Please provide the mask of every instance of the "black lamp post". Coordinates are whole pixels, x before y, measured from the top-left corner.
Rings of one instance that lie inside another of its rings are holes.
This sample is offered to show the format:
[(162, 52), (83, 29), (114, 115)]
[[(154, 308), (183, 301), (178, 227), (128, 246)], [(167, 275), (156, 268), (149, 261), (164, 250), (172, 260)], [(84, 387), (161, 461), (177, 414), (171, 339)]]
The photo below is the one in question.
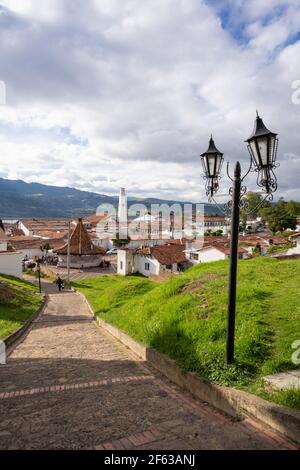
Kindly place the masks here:
[[(261, 118), (257, 115), (253, 132), (250, 138), (246, 140), (251, 158), (250, 169), (242, 179), (241, 174), (241, 167), (239, 162), (236, 162), (233, 181), (233, 188), (229, 189), (233, 199), (228, 205), (231, 209), (231, 230), (230, 253), (229, 281), (228, 296), (228, 309), (226, 343), (226, 363), (231, 365), (234, 361), (234, 342), (235, 330), (236, 296), (237, 270), (238, 258), (238, 244), (240, 220), (240, 213), (241, 199), (246, 193), (246, 187), (242, 185), (243, 181), (251, 170), (258, 172), (257, 184), (266, 194), (266, 198), (273, 199), (273, 194), (277, 188), (277, 180), (274, 171), (276, 167), (276, 161), (278, 146), (277, 134), (270, 131), (266, 128)], [(201, 155), (202, 163), (204, 171), (204, 177), (206, 180), (206, 193), (210, 200), (213, 200), (213, 196), (219, 190), (219, 181), (221, 177), (221, 170), (223, 162), (223, 155), (215, 146), (213, 139), (211, 137), (208, 150)]]
[(39, 292), (40, 294), (42, 290), (41, 287), (41, 272), (40, 261), (37, 261), (37, 266), (38, 278)]

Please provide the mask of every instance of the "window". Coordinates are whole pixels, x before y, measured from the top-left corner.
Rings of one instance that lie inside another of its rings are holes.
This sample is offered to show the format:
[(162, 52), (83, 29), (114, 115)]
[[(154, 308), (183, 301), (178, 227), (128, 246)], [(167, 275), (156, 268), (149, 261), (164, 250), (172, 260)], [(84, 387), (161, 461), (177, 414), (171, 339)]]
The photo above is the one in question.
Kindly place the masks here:
[(123, 261), (121, 261), (120, 264), (120, 269), (123, 270)]
[(145, 263), (145, 269), (146, 271), (150, 271), (150, 263)]

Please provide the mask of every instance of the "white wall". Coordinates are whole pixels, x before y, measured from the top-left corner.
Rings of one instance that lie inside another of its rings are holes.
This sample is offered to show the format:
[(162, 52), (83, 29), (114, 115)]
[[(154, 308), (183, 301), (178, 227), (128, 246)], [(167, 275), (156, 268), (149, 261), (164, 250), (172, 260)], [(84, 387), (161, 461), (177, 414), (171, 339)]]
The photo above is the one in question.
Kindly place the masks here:
[(21, 252), (7, 252), (3, 253), (0, 253), (0, 273), (21, 278), (22, 278), (22, 265), (23, 253)]
[(208, 262), (212, 262), (221, 260), (225, 260), (227, 258), (226, 255), (215, 248), (208, 248), (197, 252), (198, 254), (199, 262), (203, 263)]
[(20, 220), (18, 223), (18, 228), (23, 231), (26, 236), (28, 236), (32, 235), (32, 232), (28, 229), (25, 226)]
[[(118, 250), (117, 261), (117, 273), (124, 276), (132, 274), (137, 272), (144, 276), (148, 277), (152, 275), (158, 275), (162, 272), (168, 271), (165, 267), (160, 264), (157, 260), (147, 256), (138, 254), (134, 254), (130, 251), (126, 250)], [(172, 271), (177, 271), (178, 267), (176, 263), (172, 265)], [(146, 269), (146, 264), (149, 264), (149, 270)]]
[(34, 259), (34, 257), (41, 257), (47, 253), (45, 252), (44, 252), (38, 248), (27, 248), (23, 249), (22, 247), (23, 259), (27, 254), (28, 259)]
[(7, 242), (5, 241), (0, 241), (0, 252), (3, 251), (7, 251)]
[[(70, 268), (76, 269), (87, 268), (99, 267), (102, 259), (102, 255), (89, 255), (85, 256), (85, 255), (81, 256), (71, 255), (70, 258)], [(67, 255), (59, 255), (59, 261), (58, 266), (61, 267), (67, 267)]]
[(117, 255), (117, 274), (125, 276), (126, 274), (127, 276), (127, 254), (125, 250), (118, 250)]
[(110, 250), (113, 246), (113, 242), (109, 238), (105, 238), (101, 239), (92, 238), (92, 242), (95, 246), (100, 247), (106, 250), (106, 251)]
[(296, 255), (300, 254), (300, 236), (298, 237), (297, 237), (295, 241), (297, 242), (297, 246), (292, 248), (288, 249), (286, 253), (287, 256)]
[(136, 258), (133, 254), (133, 253), (127, 250), (118, 250), (117, 257), (117, 273), (124, 276), (132, 274), (136, 272)]
[[(139, 273), (147, 277), (151, 275), (159, 275), (160, 273), (160, 264), (156, 259), (152, 259), (152, 258), (140, 255), (136, 255), (136, 268)], [(146, 264), (149, 264), (149, 270), (146, 270)]]

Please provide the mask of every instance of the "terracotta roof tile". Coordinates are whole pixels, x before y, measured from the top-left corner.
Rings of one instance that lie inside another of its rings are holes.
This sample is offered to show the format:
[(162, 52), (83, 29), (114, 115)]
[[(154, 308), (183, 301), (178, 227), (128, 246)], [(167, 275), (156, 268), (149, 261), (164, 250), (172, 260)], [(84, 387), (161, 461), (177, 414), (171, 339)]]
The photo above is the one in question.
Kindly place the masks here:
[(157, 246), (145, 248), (136, 251), (138, 253), (146, 255), (150, 255), (157, 260), (160, 264), (165, 265), (169, 265), (175, 263), (183, 263), (187, 261), (184, 251), (184, 246), (178, 245), (157, 245)]
[(93, 214), (89, 216), (88, 216), (83, 219), (83, 224), (85, 225), (89, 224), (93, 226), (97, 226), (99, 222), (103, 221), (109, 216), (107, 215), (101, 215)]
[(9, 238), (2, 229), (1, 227), (0, 230), (0, 241), (8, 241), (9, 239)]

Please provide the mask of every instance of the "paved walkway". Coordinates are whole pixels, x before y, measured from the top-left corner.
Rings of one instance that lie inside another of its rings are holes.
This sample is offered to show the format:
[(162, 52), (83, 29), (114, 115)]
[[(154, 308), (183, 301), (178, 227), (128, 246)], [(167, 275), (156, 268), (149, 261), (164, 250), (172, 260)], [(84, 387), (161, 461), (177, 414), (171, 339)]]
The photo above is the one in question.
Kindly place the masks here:
[[(117, 268), (117, 262), (116, 257), (112, 256), (108, 256), (103, 258), (105, 261), (109, 261), (111, 264), (109, 268), (91, 268), (82, 270), (76, 269), (70, 269), (70, 281), (78, 281), (86, 279), (90, 279), (104, 275), (102, 276), (112, 275), (116, 274)], [(47, 267), (42, 266), (42, 268), (46, 273), (54, 276), (58, 273), (63, 279), (67, 279), (67, 269), (49, 265), (45, 266)]]
[(249, 419), (239, 422), (234, 421), (178, 389), (153, 370), (105, 332), (96, 326), (82, 298), (77, 294), (69, 292), (55, 293), (51, 284), (43, 283), (49, 294), (48, 302), (43, 312), (35, 322), (23, 342), (19, 343), (10, 356), (6, 366), (0, 366), (0, 449), (150, 449), (285, 449), (296, 448), (274, 433), (265, 430), (255, 422)]

